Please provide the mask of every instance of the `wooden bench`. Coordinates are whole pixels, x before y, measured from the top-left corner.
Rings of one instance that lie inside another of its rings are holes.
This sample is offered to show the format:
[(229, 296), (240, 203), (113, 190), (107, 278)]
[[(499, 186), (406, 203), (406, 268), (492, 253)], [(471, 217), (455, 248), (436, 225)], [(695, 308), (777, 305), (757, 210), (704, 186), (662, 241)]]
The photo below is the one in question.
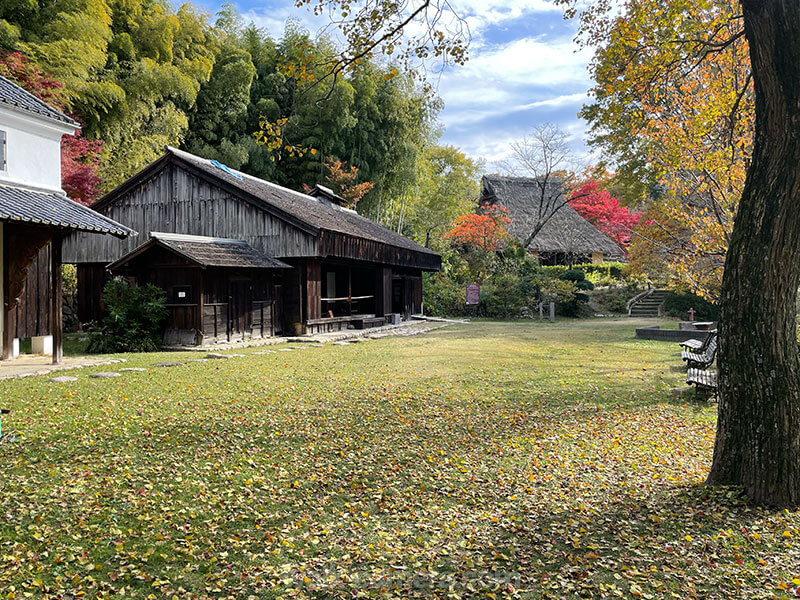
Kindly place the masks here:
[(717, 336), (713, 335), (704, 351), (700, 352), (695, 352), (687, 349), (682, 351), (681, 355), (682, 359), (690, 367), (706, 369), (713, 363), (717, 349)]
[(716, 330), (712, 330), (704, 339), (689, 339), (679, 343), (681, 347), (691, 352), (700, 353), (704, 352), (711, 341), (712, 337), (716, 336)]
[(717, 391), (717, 372), (711, 370), (695, 368), (688, 368), (686, 380), (687, 385), (694, 385), (698, 395), (705, 394), (710, 394), (716, 397)]

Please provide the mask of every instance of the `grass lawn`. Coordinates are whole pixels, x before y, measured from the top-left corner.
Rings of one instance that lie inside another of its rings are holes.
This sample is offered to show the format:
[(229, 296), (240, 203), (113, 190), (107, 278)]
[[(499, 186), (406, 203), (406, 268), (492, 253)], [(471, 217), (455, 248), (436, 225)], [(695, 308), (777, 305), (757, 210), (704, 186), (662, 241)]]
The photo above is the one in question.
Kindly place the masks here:
[(166, 368), (148, 367), (157, 360), (183, 360), (197, 355), (131, 355), (126, 366), (150, 368), (115, 379), (90, 379), (84, 369), (75, 383), (54, 384), (43, 378), (0, 382), (0, 401), (14, 411), (3, 425), (25, 432), (22, 443), (0, 445), (0, 598), (242, 598), (462, 597), (495, 598), (726, 598), (793, 597), (800, 569), (798, 513), (747, 508), (734, 491), (703, 488), (713, 446), (716, 408), (670, 392), (682, 383), (676, 344), (634, 340), (634, 321), (590, 321), (553, 324), (482, 322), (448, 327), (425, 335), (259, 355)]

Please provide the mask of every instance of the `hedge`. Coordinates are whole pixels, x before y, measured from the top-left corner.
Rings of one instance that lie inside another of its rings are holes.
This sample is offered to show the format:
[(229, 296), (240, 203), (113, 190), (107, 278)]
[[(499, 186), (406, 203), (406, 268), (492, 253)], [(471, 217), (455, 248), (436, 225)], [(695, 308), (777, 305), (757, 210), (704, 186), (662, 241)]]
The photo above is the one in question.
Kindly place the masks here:
[(689, 315), (689, 308), (693, 308), (695, 320), (708, 321), (716, 321), (718, 318), (719, 310), (718, 306), (696, 295), (688, 293), (682, 294), (674, 292), (668, 292), (664, 301), (664, 311), (667, 315), (683, 319), (688, 321)]
[(588, 274), (595, 273), (615, 279), (622, 279), (622, 272), (625, 264), (620, 262), (611, 261), (596, 264), (594, 263), (588, 263), (576, 264), (571, 267), (564, 265), (560, 265), (542, 266), (545, 272), (554, 277), (559, 277), (569, 270), (581, 270)]

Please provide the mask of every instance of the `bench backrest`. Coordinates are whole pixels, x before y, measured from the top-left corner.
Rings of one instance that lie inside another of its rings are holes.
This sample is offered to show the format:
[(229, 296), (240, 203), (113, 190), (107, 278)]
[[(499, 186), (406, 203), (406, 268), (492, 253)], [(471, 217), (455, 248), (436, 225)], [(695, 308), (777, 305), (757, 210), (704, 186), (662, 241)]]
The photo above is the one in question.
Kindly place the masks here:
[(713, 341), (716, 342), (717, 330), (711, 330), (705, 339), (701, 347), (700, 346), (700, 351), (705, 351)]
[(718, 343), (717, 334), (710, 335), (710, 340), (703, 355), (706, 360), (709, 364), (713, 361), (715, 354), (717, 350)]

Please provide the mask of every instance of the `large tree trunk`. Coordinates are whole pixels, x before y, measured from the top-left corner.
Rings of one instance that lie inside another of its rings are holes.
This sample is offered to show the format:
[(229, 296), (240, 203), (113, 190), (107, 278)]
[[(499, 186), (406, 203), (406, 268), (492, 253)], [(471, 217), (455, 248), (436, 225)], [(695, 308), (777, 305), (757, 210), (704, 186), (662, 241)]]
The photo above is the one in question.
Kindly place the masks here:
[(713, 464), (708, 483), (742, 486), (752, 503), (787, 506), (800, 504), (800, 363), (796, 339), (795, 306), (800, 275), (800, 3), (795, 0), (742, 0), (745, 34), (749, 42), (756, 98), (756, 128), (754, 150), (729, 247), (722, 287), (719, 355), (720, 393), (719, 416)]

